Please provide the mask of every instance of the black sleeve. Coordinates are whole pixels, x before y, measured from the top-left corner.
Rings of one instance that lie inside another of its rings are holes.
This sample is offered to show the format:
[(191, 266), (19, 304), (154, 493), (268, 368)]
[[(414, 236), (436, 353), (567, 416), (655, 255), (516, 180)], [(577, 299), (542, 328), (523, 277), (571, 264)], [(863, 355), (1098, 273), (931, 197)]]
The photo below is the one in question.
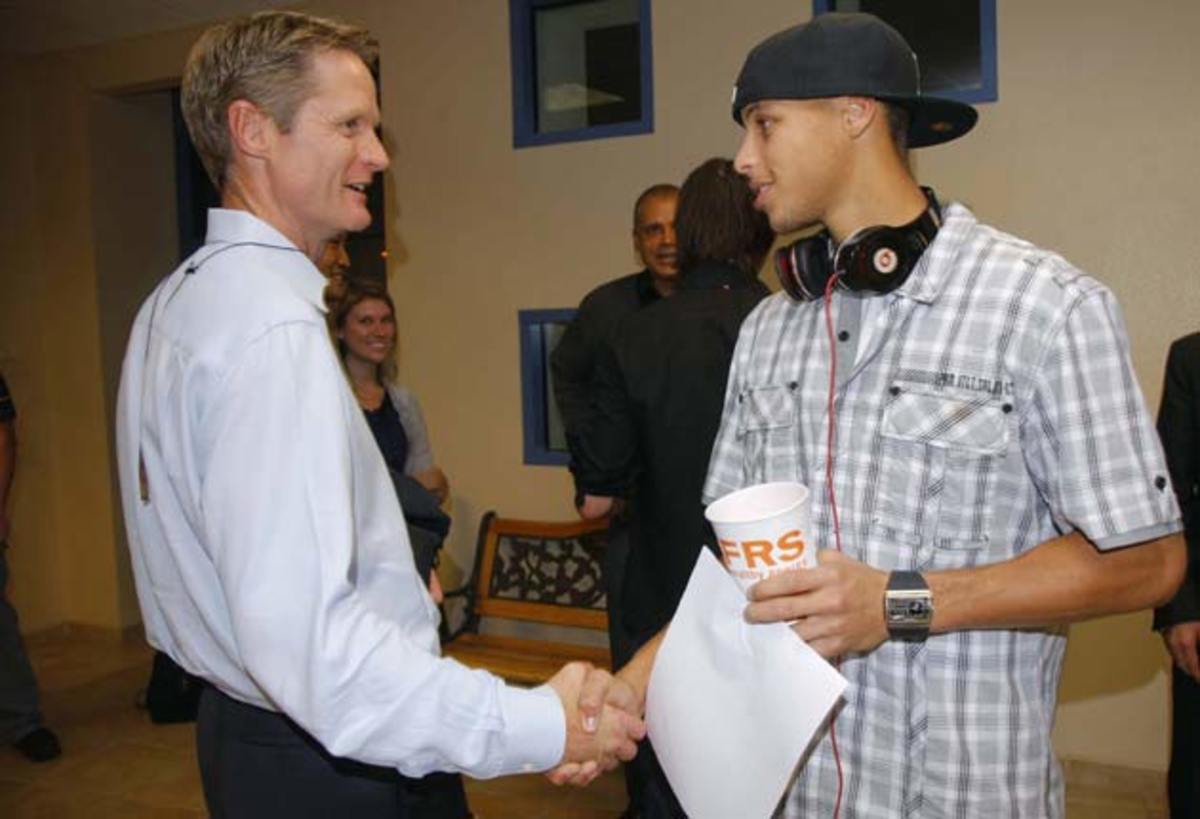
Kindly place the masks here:
[(554, 397), (565, 428), (569, 447), (574, 451), (574, 440), (585, 423), (588, 411), (589, 391), (594, 365), (596, 338), (595, 318), (591, 301), (586, 298), (581, 304), (574, 319), (568, 326), (551, 356), (550, 364)]
[(1181, 508), (1188, 548), (1188, 567), (1183, 584), (1172, 601), (1155, 612), (1154, 625), (1156, 629), (1184, 622), (1200, 620), (1200, 586), (1197, 575), (1198, 560), (1200, 556), (1200, 504), (1197, 497), (1200, 478), (1200, 407), (1197, 403), (1197, 389), (1200, 385), (1200, 335), (1194, 335), (1173, 343), (1168, 356), (1162, 399), (1158, 420), (1158, 431), (1163, 443), (1170, 476)]
[(624, 334), (614, 334), (613, 343), (603, 343), (598, 346), (591, 389), (591, 405), (586, 424), (580, 431), (572, 452), (572, 471), (578, 491), (584, 494), (615, 497), (626, 495), (634, 477), (637, 463), (637, 445), (634, 412), (620, 358), (614, 346)]

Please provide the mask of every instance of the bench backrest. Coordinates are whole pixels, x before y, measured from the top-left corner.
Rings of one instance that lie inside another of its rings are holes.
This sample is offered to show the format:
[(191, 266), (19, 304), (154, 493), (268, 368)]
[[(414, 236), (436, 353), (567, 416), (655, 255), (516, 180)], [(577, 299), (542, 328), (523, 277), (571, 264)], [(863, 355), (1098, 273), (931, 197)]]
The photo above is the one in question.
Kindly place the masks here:
[(470, 625), (477, 627), (479, 617), (494, 617), (603, 630), (607, 629), (606, 598), (603, 576), (604, 555), (607, 544), (608, 520), (551, 523), (502, 518), (489, 511), (481, 521), (474, 573), (475, 582)]

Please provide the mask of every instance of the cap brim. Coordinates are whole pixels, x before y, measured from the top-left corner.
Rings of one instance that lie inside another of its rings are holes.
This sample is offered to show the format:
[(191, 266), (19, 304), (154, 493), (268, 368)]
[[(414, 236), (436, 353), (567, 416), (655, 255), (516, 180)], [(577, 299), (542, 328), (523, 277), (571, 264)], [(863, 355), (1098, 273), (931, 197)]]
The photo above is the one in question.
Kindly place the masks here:
[(911, 118), (908, 134), (908, 147), (919, 148), (948, 142), (969, 132), (977, 122), (978, 116), (976, 109), (965, 103), (942, 98), (922, 97), (917, 99), (884, 98), (885, 100), (903, 106), (909, 113)]

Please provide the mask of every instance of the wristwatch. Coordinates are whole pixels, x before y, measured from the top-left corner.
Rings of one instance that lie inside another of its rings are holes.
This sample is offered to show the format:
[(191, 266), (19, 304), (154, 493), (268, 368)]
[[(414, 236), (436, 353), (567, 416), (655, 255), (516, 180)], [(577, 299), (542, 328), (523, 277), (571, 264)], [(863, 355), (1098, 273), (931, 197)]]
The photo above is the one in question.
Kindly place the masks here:
[(891, 638), (913, 641), (924, 641), (928, 636), (934, 613), (932, 596), (927, 583), (919, 572), (907, 571), (893, 571), (889, 577), (884, 597), (884, 618)]

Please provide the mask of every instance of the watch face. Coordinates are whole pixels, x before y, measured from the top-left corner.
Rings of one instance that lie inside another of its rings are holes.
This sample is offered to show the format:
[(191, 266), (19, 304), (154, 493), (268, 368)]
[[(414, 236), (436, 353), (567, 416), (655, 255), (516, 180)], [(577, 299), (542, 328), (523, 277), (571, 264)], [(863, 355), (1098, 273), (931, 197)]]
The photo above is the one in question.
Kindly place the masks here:
[(886, 612), (888, 626), (905, 626), (928, 627), (932, 619), (933, 609), (930, 594), (927, 590), (905, 590), (903, 591), (888, 591), (886, 598), (887, 603)]

